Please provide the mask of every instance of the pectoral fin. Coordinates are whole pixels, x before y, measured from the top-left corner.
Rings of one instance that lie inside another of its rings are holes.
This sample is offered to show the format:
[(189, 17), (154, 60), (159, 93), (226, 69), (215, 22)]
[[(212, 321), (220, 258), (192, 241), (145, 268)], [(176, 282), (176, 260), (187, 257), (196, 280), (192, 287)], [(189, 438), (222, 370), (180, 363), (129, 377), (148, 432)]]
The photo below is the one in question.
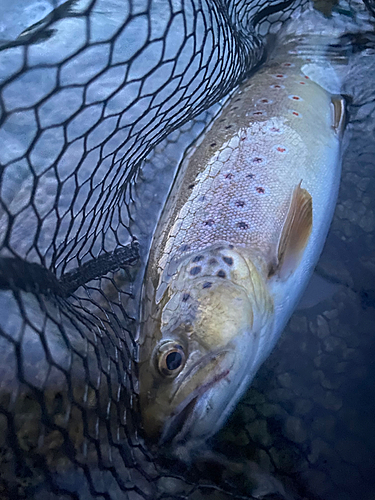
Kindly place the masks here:
[(333, 121), (332, 126), (338, 136), (342, 136), (345, 126), (345, 100), (340, 96), (332, 96), (331, 100), (332, 104), (333, 112)]
[(294, 189), (288, 213), (286, 217), (278, 245), (277, 250), (277, 259), (278, 263), (274, 273), (279, 275), (281, 279), (287, 278), (297, 267), (308, 241), (312, 228), (312, 198), (308, 191), (301, 188), (301, 183)]

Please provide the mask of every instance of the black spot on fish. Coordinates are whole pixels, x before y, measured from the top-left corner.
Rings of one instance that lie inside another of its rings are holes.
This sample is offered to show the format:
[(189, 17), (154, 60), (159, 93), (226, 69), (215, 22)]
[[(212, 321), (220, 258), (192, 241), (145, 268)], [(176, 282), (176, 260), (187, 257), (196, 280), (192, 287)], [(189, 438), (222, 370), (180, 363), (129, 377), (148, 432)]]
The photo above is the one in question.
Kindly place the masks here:
[(190, 245), (186, 244), (184, 244), (180, 246), (179, 249), (182, 252), (188, 251), (190, 249)]
[(202, 287), (203, 289), (210, 288), (212, 287), (212, 283), (210, 282), (205, 282)]
[(185, 302), (190, 298), (190, 294), (186, 293), (184, 293), (182, 299), (183, 302)]
[(236, 223), (236, 226), (240, 229), (248, 229), (249, 227), (249, 225), (245, 222), (241, 221), (241, 222)]
[(225, 274), (224, 270), (219, 270), (217, 274), (217, 276), (221, 278), (225, 278), (226, 276), (226, 272)]
[(241, 208), (245, 206), (246, 203), (242, 200), (237, 200), (235, 203), (235, 204), (237, 207), (241, 207)]
[(255, 163), (260, 163), (264, 160), (260, 157), (254, 157), (252, 161)]
[(215, 258), (211, 258), (209, 261), (209, 264), (212, 265), (217, 264), (217, 260)]
[(256, 190), (259, 194), (264, 194), (265, 192), (265, 191), (263, 187), (257, 187)]
[(232, 125), (229, 125), (225, 126), (225, 129), (229, 129), (232, 128)]
[(189, 189), (193, 189), (195, 185), (194, 183), (193, 183), (189, 185), (188, 188)]
[(233, 262), (233, 258), (231, 257), (224, 256), (223, 259), (224, 262), (230, 266), (232, 266), (234, 261)]
[(228, 179), (232, 179), (234, 177), (232, 173), (229, 173), (225, 175), (225, 178)]
[(256, 176), (253, 174), (247, 174), (246, 177), (252, 179)]
[(202, 269), (201, 266), (197, 266), (193, 267), (190, 271), (190, 275), (194, 276), (200, 273)]
[(233, 249), (234, 247), (234, 245), (232, 244), (230, 244), (228, 245), (229, 249)]
[(204, 259), (204, 256), (200, 255), (196, 256), (192, 259), (192, 262), (196, 263), (197, 262), (198, 262)]
[(215, 147), (217, 143), (215, 142), (214, 142), (210, 144), (211, 147)]
[(214, 219), (209, 219), (203, 222), (203, 224), (207, 226), (213, 226), (215, 223)]

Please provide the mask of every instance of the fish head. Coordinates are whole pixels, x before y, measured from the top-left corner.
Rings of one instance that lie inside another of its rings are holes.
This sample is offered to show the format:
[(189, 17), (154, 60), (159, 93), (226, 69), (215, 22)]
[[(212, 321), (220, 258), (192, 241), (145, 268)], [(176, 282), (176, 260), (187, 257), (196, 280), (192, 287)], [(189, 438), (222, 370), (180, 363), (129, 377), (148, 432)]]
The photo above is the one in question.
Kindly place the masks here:
[(205, 440), (218, 430), (238, 399), (250, 374), (258, 353), (259, 341), (263, 329), (268, 327), (268, 321), (261, 321), (256, 302), (246, 288), (233, 281), (229, 275), (224, 278), (208, 269), (192, 277), (190, 264), (181, 267), (170, 282), (158, 307), (158, 311), (147, 318), (144, 325), (149, 342), (140, 347), (139, 382), (141, 414), (144, 430), (148, 438), (163, 445), (189, 440)]

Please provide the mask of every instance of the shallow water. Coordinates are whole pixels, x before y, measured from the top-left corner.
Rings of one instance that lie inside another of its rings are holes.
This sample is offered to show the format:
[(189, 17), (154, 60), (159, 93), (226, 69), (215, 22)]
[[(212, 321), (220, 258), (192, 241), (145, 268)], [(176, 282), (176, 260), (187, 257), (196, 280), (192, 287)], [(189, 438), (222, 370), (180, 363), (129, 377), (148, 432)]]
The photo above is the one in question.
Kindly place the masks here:
[[(357, 41), (358, 52), (350, 56), (350, 66), (345, 75), (345, 93), (351, 96), (341, 188), (335, 216), (317, 271), (324, 284), (320, 297), (321, 279), (310, 294), (293, 316), (276, 349), (258, 373), (256, 379), (227, 424), (213, 442), (213, 448), (228, 458), (228, 462), (212, 471), (212, 464), (189, 472), (176, 463), (164, 478), (140, 457), (143, 472), (150, 475), (147, 479), (135, 469), (126, 469), (116, 447), (105, 450), (105, 435), (94, 450), (91, 436), (103, 433), (94, 415), (90, 415), (88, 428), (90, 457), (100, 449), (106, 463), (115, 463), (127, 483), (125, 495), (106, 468), (104, 473), (93, 466), (90, 470), (92, 483), (86, 484), (83, 471), (66, 476), (57, 474), (56, 484), (64, 490), (77, 493), (82, 498), (92, 498), (92, 491), (105, 491), (113, 498), (179, 498), (232, 498), (236, 495), (256, 495), (263, 499), (273, 493), (280, 498), (288, 498), (276, 478), (297, 498), (324, 500), (373, 500), (375, 460), (375, 432), (373, 418), (375, 407), (374, 373), (375, 269), (374, 245), (375, 225), (375, 202), (372, 194), (375, 188), (375, 62), (374, 35), (370, 34)], [(127, 315), (137, 318), (140, 287), (150, 239), (178, 163), (186, 149), (220, 108), (221, 102), (171, 134), (149, 154), (126, 197), (129, 207), (122, 211), (123, 224), (117, 232), (120, 242), (127, 243), (133, 234), (141, 244), (141, 263), (131, 283), (123, 270), (115, 275), (115, 287), (108, 276), (90, 289), (91, 302), (82, 300), (86, 308), (92, 310), (105, 298), (111, 304), (103, 314), (98, 313), (103, 330), (113, 328), (109, 318), (116, 318), (120, 339), (112, 350), (105, 344), (100, 356), (87, 357), (92, 364), (90, 375), (94, 381), (100, 364), (111, 366), (122, 352), (122, 343), (130, 344), (127, 331), (120, 330), (124, 324), (133, 332), (134, 324), (128, 325)], [(82, 214), (80, 209), (87, 195), (85, 184), (97, 159), (91, 155), (82, 166), (82, 141), (76, 140), (59, 163), (58, 176), (65, 181), (80, 164), (81, 186), (72, 211), (77, 225)], [(65, 188), (56, 199), (56, 173), (52, 170), (40, 176), (36, 204), (41, 214), (47, 214), (56, 201), (62, 214), (73, 202), (74, 183), (65, 182)], [(30, 199), (29, 166), (21, 164), (1, 194), (11, 205), (14, 213)], [(13, 242), (20, 255), (37, 262), (40, 256), (29, 248), (34, 237), (33, 210), (23, 212), (19, 231)], [(38, 176), (59, 151), (63, 127), (56, 126), (51, 136), (43, 138), (34, 158)], [(34, 50), (34, 58), (47, 57), (56, 62), (61, 50), (73, 51), (83, 33), (80, 24), (68, 24), (69, 44), (62, 35), (49, 52)], [(80, 78), (90, 77), (90, 70), (106, 58), (97, 45), (87, 60), (85, 69), (78, 73), (79, 59), (66, 68), (66, 80), (78, 84)], [(102, 337), (90, 333), (88, 347), (75, 336), (76, 323), (63, 314), (63, 319), (71, 336), (73, 348), (80, 354), (93, 349)], [(96, 14), (94, 35), (99, 42), (106, 29), (113, 32), (123, 20), (119, 12), (108, 23), (104, 12)], [(46, 217), (38, 241), (38, 247), (49, 264), (51, 233), (56, 219)], [(67, 368), (71, 352), (59, 336), (59, 328), (55, 325), (51, 331), (57, 340), (52, 350), (54, 359)], [(54, 307), (28, 299), (29, 323), (38, 325), (42, 318), (39, 309), (47, 308), (51, 317), (55, 317)], [(101, 84), (93, 88), (92, 100), (107, 88), (118, 88), (123, 74), (107, 72)], [(113, 129), (110, 119), (97, 122), (90, 137), (92, 147), (102, 137), (109, 138)], [(62, 120), (61, 114), (81, 98), (72, 92), (67, 107), (64, 95), (54, 105), (55, 113), (46, 113), (48, 119)], [(35, 351), (35, 377), (41, 379), (49, 373), (48, 363), (41, 361), (41, 354)], [(75, 256), (69, 246), (59, 256), (59, 261), (74, 268)], [(7, 156), (29, 139), (26, 134), (19, 143), (0, 151), (1, 161), (12, 161)], [(56, 236), (58, 241), (73, 233), (68, 217)], [(0, 324), (5, 329), (9, 320), (16, 333), (20, 319), (10, 313)], [(97, 193), (109, 164), (105, 164), (95, 174)], [(2, 70), (9, 70), (17, 61), (17, 49), (13, 50), (11, 59), (3, 62)], [(363, 11), (356, 19), (363, 32), (370, 28)], [(132, 107), (133, 120), (139, 119), (144, 110), (141, 105)], [(210, 488), (196, 489), (197, 473)], [(133, 391), (132, 380), (120, 370), (129, 392)], [(121, 105), (121, 93), (111, 101), (112, 111)], [(165, 30), (165, 18), (161, 15), (155, 29)], [(111, 248), (115, 238), (107, 230), (106, 245)], [(84, 370), (79, 366), (74, 382), (78, 385)], [(21, 17), (28, 12), (23, 9), (19, 19), (22, 29), (29, 24)], [(10, 103), (18, 103), (19, 93), (9, 94)], [(21, 30), (18, 26), (7, 38), (15, 38)], [(132, 143), (127, 150), (119, 150), (118, 156), (131, 152)], [(350, 15), (350, 8), (344, 3), (340, 8)], [(70, 133), (80, 132), (83, 120)], [(133, 449), (135, 457), (141, 454), (142, 447)], [(89, 119), (96, 121), (94, 105)], [(43, 498), (57, 498), (50, 496), (42, 487)], [(234, 496), (221, 492), (223, 488), (234, 492)], [(123, 305), (114, 304), (113, 293)], [(22, 3), (12, 2), (17, 12)], [(24, 122), (26, 132), (34, 126)], [(48, 86), (48, 78), (42, 77), (43, 85)], [(151, 489), (150, 483), (157, 486), (157, 493)], [(354, 20), (348, 15), (348, 27)], [(59, 464), (63, 470), (64, 458)], [(27, 433), (23, 445), (27, 446)]]

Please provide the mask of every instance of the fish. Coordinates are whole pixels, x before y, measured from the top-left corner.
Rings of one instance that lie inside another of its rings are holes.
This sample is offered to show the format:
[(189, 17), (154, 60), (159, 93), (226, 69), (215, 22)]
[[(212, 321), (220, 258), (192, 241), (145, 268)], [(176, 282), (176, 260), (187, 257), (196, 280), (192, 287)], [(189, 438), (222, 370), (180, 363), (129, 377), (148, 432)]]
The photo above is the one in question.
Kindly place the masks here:
[(196, 450), (220, 429), (274, 347), (308, 283), (323, 248), (335, 208), (340, 180), (343, 132), (345, 127), (345, 99), (340, 94), (340, 79), (326, 54), (330, 45), (324, 37), (288, 34), (277, 45), (268, 61), (235, 91), (212, 124), (191, 148), (179, 167), (153, 237), (143, 287), (138, 338), (139, 405), (144, 435), (150, 443), (180, 451), (185, 447)]

